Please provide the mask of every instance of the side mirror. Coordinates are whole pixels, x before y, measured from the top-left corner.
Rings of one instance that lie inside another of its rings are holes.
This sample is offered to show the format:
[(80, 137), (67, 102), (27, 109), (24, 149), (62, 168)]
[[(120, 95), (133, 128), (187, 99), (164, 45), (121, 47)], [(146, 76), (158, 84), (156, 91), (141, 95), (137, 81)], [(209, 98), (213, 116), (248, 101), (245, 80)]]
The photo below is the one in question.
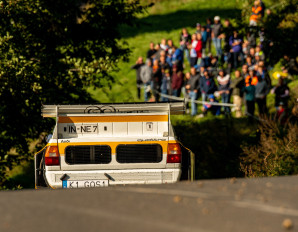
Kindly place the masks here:
[(50, 134), (46, 136), (46, 142), (48, 143), (53, 136), (54, 135)]

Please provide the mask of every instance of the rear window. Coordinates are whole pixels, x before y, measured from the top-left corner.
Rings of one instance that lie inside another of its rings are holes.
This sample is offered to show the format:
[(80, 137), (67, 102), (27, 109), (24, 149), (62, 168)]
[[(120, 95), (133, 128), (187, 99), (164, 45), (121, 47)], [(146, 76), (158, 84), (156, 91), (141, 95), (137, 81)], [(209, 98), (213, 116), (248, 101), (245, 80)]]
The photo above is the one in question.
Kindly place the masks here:
[(162, 149), (161, 145), (157, 144), (124, 144), (122, 145), (118, 145), (116, 149), (116, 158), (117, 162), (122, 163), (158, 163), (162, 161)]
[(110, 146), (104, 145), (98, 145), (94, 146), (68, 146), (65, 150), (65, 161), (66, 163), (71, 165), (76, 164), (107, 164), (111, 162), (111, 150)]

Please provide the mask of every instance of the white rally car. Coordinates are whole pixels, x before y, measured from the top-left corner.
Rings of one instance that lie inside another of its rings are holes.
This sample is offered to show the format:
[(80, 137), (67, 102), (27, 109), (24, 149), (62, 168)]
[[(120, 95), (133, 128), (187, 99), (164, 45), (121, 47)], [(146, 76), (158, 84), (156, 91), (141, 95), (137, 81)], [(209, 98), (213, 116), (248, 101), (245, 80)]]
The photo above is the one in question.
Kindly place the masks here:
[(35, 155), (35, 184), (36, 188), (43, 186), (54, 188), (69, 188), (96, 187), (121, 184), (148, 184), (177, 182), (181, 175), (181, 148), (175, 137), (170, 120), (170, 114), (184, 114), (185, 102), (172, 102), (170, 103), (142, 103), (87, 105), (44, 105), (42, 109), (42, 116), (56, 118), (56, 125), (46, 147)]

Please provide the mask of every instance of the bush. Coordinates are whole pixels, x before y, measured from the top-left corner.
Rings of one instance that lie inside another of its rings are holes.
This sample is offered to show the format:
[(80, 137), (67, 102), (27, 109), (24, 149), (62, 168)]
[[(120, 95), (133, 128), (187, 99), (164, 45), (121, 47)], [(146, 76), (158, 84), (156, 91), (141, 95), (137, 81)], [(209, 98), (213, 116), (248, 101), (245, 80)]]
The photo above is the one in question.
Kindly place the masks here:
[(258, 134), (258, 145), (252, 146), (247, 144), (242, 146), (243, 154), (240, 159), (241, 161), (240, 167), (247, 177), (255, 177), (272, 176), (289, 175), (298, 174), (298, 151), (297, 136), (298, 128), (297, 124), (290, 124), (283, 126), (272, 120), (265, 120), (259, 125)]

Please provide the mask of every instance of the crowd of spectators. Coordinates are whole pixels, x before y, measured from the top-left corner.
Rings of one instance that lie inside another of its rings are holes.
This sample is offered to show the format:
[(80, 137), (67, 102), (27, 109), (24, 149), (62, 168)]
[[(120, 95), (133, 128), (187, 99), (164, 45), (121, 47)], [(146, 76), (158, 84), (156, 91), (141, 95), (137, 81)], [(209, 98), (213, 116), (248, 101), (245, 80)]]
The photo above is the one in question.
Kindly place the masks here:
[[(265, 14), (265, 7), (262, 1), (256, 0), (251, 10), (251, 15), (248, 29), (244, 35), (234, 28), (229, 19), (223, 19), (223, 25), (220, 17), (216, 15), (213, 19), (207, 18), (205, 24), (196, 23), (194, 33), (190, 33), (186, 28), (183, 28), (179, 37), (179, 44), (177, 47), (172, 40), (163, 38), (160, 43), (150, 43), (145, 63), (143, 57), (139, 57), (135, 64), (131, 68), (137, 70), (137, 86), (139, 100), (141, 97), (141, 91), (144, 90), (144, 101), (171, 101), (167, 96), (183, 97), (191, 99), (191, 116), (197, 115), (198, 104), (194, 101), (200, 99), (209, 103), (203, 104), (201, 117), (210, 112), (215, 115), (223, 114), (231, 115), (231, 107), (226, 103), (231, 103), (231, 98), (234, 105), (235, 117), (243, 117), (242, 104), (246, 105), (245, 113), (253, 117), (255, 113), (255, 102), (258, 105), (259, 117), (268, 114), (266, 98), (269, 93), (275, 94), (275, 106), (278, 114), (282, 114), (286, 109), (289, 96), (289, 88), (284, 80), (283, 75), (279, 75), (278, 84), (273, 88), (266, 63), (266, 55), (263, 50), (263, 32), (256, 28), (259, 22)], [(227, 104), (222, 107), (209, 102), (219, 102)], [(189, 62), (190, 70), (185, 70), (185, 62)], [(214, 54), (212, 54), (212, 44), (214, 47)]]

